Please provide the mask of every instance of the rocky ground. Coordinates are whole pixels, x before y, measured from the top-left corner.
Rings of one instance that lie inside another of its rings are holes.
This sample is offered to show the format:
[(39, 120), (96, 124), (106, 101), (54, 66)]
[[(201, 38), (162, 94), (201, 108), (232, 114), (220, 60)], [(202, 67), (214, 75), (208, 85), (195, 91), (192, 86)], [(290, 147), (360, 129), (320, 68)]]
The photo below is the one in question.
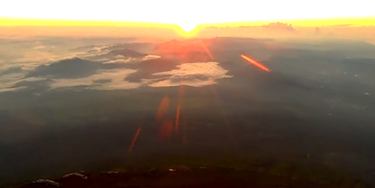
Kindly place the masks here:
[(68, 174), (59, 179), (54, 180), (42, 179), (21, 186), (18, 188), (34, 188), (57, 187), (97, 188), (112, 187), (164, 187), (162, 188), (171, 187), (229, 187), (255, 187), (270, 188), (293, 187), (301, 187), (305, 188), (312, 187), (335, 187), (322, 184), (314, 183), (299, 179), (295, 179), (290, 177), (277, 176), (264, 173), (260, 171), (241, 171), (229, 168), (209, 167), (199, 167), (191, 168), (184, 166), (179, 166), (174, 168), (164, 169), (152, 168), (154, 169), (136, 169), (125, 172), (120, 172), (114, 171), (96, 174), (92, 174), (84, 172), (80, 172)]

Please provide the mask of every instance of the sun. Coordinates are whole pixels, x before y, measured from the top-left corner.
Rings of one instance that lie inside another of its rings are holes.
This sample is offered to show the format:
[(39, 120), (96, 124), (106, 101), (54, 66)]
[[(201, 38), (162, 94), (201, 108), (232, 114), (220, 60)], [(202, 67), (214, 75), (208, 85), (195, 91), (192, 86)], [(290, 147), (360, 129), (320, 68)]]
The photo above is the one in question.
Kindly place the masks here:
[(183, 30), (186, 32), (190, 32), (191, 31), (197, 27), (197, 24), (193, 23), (188, 23), (189, 22), (185, 23), (182, 23), (178, 24), (181, 28)]

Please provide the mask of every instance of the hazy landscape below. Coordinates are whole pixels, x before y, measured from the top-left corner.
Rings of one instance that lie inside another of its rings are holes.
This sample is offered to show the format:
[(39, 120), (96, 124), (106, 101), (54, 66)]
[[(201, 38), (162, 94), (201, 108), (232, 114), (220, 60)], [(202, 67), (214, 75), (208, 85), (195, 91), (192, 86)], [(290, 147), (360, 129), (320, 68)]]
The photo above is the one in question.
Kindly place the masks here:
[[(119, 37), (79, 37), (63, 36), (4, 37), (0, 39), (0, 185), (14, 185), (40, 178), (52, 178), (76, 171), (122, 171), (130, 167), (163, 167), (172, 165), (203, 166), (212, 165), (259, 171), (271, 174), (339, 186), (375, 186), (375, 152), (375, 73), (375, 46), (368, 39), (336, 37), (318, 37), (313, 41), (307, 37), (298, 38), (268, 37), (216, 37), (214, 31), (210, 37), (201, 37), (186, 39), (179, 37), (142, 38), (137, 36)], [(270, 71), (265, 71), (243, 59), (240, 55), (246, 55), (267, 67)]]

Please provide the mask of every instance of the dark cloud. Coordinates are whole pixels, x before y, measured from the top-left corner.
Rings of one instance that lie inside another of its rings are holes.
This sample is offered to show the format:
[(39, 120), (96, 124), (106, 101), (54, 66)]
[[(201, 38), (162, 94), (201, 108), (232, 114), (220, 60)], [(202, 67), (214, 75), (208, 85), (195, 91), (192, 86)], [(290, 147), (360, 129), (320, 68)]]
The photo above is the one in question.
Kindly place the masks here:
[(10, 67), (10, 68), (0, 71), (0, 76), (9, 74), (18, 73), (22, 72), (23, 71), (22, 67)]
[(99, 79), (97, 80), (93, 80), (93, 83), (98, 84), (104, 84), (112, 82), (112, 79)]

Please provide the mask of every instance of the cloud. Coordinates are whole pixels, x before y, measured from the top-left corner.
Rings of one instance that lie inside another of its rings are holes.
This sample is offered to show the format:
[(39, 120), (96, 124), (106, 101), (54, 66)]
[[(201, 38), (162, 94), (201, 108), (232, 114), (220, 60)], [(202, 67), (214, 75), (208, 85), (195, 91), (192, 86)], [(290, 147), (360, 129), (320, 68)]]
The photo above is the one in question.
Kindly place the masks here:
[[(65, 87), (77, 85), (89, 86), (93, 84), (97, 88), (107, 89), (112, 88), (128, 88), (129, 84), (123, 80), (126, 75), (137, 71), (126, 69), (125, 63), (132, 63), (159, 58), (159, 56), (144, 54), (127, 48), (129, 45), (141, 49), (146, 45), (147, 48), (151, 44), (140, 44), (136, 43), (126, 44), (102, 45), (90, 45), (78, 48), (72, 50), (66, 49), (67, 43), (65, 40), (61, 41), (60, 39), (47, 38), (41, 42), (33, 40), (7, 40), (6, 47), (4, 42), (1, 45), (0, 55), (5, 52), (7, 58), (2, 58), (0, 70), (0, 92), (27, 90), (48, 90), (51, 86), (55, 88), (60, 87)], [(55, 45), (56, 49), (50, 49), (51, 45)], [(80, 50), (87, 51), (83, 53), (77, 54)], [(11, 61), (12, 67), (7, 66)], [(131, 87), (135, 87), (133, 82)], [(73, 83), (64, 83), (69, 81)], [(60, 48), (63, 52), (59, 52)], [(90, 79), (98, 79), (93, 81)], [(48, 45), (45, 45), (47, 41)]]
[(154, 55), (148, 55), (141, 58), (124, 58), (126, 57), (119, 55), (121, 56), (116, 56), (117, 59), (112, 60), (104, 62), (105, 64), (116, 63), (133, 63), (143, 61), (154, 59), (161, 58), (160, 56)]
[(20, 87), (25, 90), (31, 90), (44, 91), (49, 89), (49, 85), (51, 81), (49, 79), (39, 78), (27, 78), (29, 79), (24, 79), (14, 84), (12, 87), (20, 88)]
[(143, 84), (141, 83), (131, 83), (123, 80), (125, 79), (123, 78), (133, 73), (137, 70), (121, 69), (118, 70), (106, 70), (90, 76), (84, 78), (74, 79), (52, 79), (52, 82), (50, 86), (52, 90), (53, 89), (68, 87), (84, 86), (88, 89), (101, 90), (107, 90), (128, 89), (132, 89), (137, 88)]
[[(220, 67), (217, 62), (208, 62), (188, 63), (179, 65), (171, 64), (163, 69), (150, 75), (149, 80), (146, 76), (144, 71), (153, 70), (148, 66), (155, 67), (159, 67), (157, 63), (164, 62), (159, 60), (157, 61), (148, 60), (143, 65), (138, 65), (140, 69), (137, 70), (133, 69), (115, 68), (111, 69), (98, 69), (95, 73), (85, 77), (70, 77), (68, 78), (54, 77), (44, 80), (29, 82), (23, 82), (13, 86), (25, 86), (29, 88), (44, 88), (48, 85), (49, 90), (64, 88), (76, 87), (80, 86), (86, 89), (97, 90), (112, 90), (135, 89), (143, 85), (153, 87), (162, 87), (177, 86), (181, 84), (197, 87), (213, 84), (215, 84), (217, 79), (232, 77), (227, 75), (227, 71)], [(139, 80), (132, 82), (127, 78), (133, 75), (138, 75)]]
[(104, 61), (107, 60), (115, 60), (123, 58), (127, 59), (132, 58), (137, 59), (141, 59), (147, 56), (147, 54), (140, 53), (129, 49), (125, 48), (123, 49), (117, 49), (106, 52), (100, 53), (95, 55), (89, 56), (90, 60)]
[(126, 63), (133, 62), (138, 59), (128, 58), (126, 59), (124, 58), (120, 59), (117, 59), (104, 62), (104, 64), (111, 64), (116, 63), (114, 64), (119, 63)]
[(189, 75), (174, 75), (169, 78), (172, 81), (170, 82), (176, 83), (180, 83), (187, 80), (196, 80), (203, 81), (212, 80), (212, 76), (211, 75), (203, 74), (193, 74)]
[(0, 93), (5, 92), (12, 92), (22, 90), (26, 88), (27, 87), (14, 87), (10, 88), (0, 88)]
[(207, 85), (215, 84), (217, 79), (228, 78), (233, 77), (226, 74), (228, 71), (219, 66), (217, 62), (198, 62), (196, 63), (190, 63), (182, 64), (177, 66), (178, 69), (174, 69), (170, 71), (155, 73), (151, 76), (160, 76), (163, 78), (149, 79), (144, 79), (143, 81), (150, 83), (149, 86), (154, 87), (162, 87), (177, 86), (181, 84), (195, 87), (199, 87)]
[(134, 63), (152, 59), (160, 58), (160, 56), (155, 55), (151, 55), (143, 53), (140, 53), (134, 50), (126, 48), (127, 46), (131, 46), (135, 45), (138, 49), (143, 44), (138, 44), (136, 43), (131, 45), (129, 44), (121, 44), (109, 46), (101, 46), (103, 47), (96, 46), (91, 48), (94, 48), (84, 53), (78, 54), (76, 55), (79, 57), (83, 59), (87, 59), (87, 60), (103, 62), (105, 64), (109, 64)]
[(138, 63), (128, 64), (127, 65), (128, 68), (137, 69), (138, 71), (132, 74), (125, 78), (125, 80), (132, 82), (141, 82), (143, 78), (144, 79), (148, 79), (152, 77), (150, 76), (155, 73), (168, 71), (172, 70), (177, 67), (178, 63), (178, 62), (172, 59), (157, 58), (159, 59), (154, 59), (143, 61)]
[(85, 46), (81, 46), (69, 49), (69, 51), (75, 51), (79, 52), (82, 51), (80, 52), (84, 51), (88, 53), (93, 53), (102, 52), (100, 51), (108, 46), (103, 46), (91, 45), (87, 45)]
[(36, 46), (32, 49), (38, 50), (41, 49), (45, 49), (47, 47), (43, 45), (38, 45), (40, 46)]
[(20, 57), (12, 60), (12, 62), (19, 63), (25, 63), (32, 62), (43, 63), (56, 60), (62, 58), (60, 55), (51, 53), (52, 52), (39, 51), (34, 50), (30, 51), (25, 51), (21, 53), (23, 55)]
[(144, 57), (143, 60), (147, 60), (154, 59), (161, 58), (161, 56), (155, 55), (148, 55)]
[(270, 23), (266, 25), (262, 26), (264, 28), (273, 30), (278, 31), (297, 32), (296, 31), (292, 26), (291, 24), (284, 23), (278, 22), (274, 22), (276, 23)]
[[(53, 62), (47, 65), (43, 64), (35, 67), (31, 66), (24, 70), (20, 67), (13, 67), (0, 71), (0, 75), (15, 73), (21, 73), (16, 77), (12, 76), (2, 80), (2, 88), (6, 91), (15, 90), (16, 87), (23, 87), (19, 89), (34, 89), (47, 90), (50, 88), (54, 89), (63, 87), (84, 86), (90, 87), (92, 89), (122, 89), (138, 87), (141, 83), (130, 83), (124, 81), (124, 77), (137, 71), (136, 70), (126, 69), (124, 63), (154, 59), (160, 57), (151, 55), (140, 55), (141, 58), (129, 58), (127, 59), (117, 53), (129, 53), (137, 56), (138, 53), (127, 50), (119, 50), (115, 53), (106, 53), (109, 54), (115, 54), (115, 56), (107, 56), (116, 59), (114, 60), (104, 62), (98, 61), (93, 61), (76, 57)], [(44, 79), (44, 81), (26, 81), (22, 79), (23, 77), (28, 78), (37, 78)], [(26, 73), (22, 73), (22, 71), (26, 71)], [(32, 64), (27, 64), (28, 66)]]
[[(20, 58), (16, 59), (17, 66), (7, 67), (0, 71), (0, 92), (18, 91), (37, 92), (43, 92), (63, 88), (81, 87), (86, 89), (97, 90), (135, 89), (141, 86), (162, 87), (178, 85), (182, 82), (186, 85), (196, 86), (196, 87), (215, 83), (217, 79), (228, 77), (225, 70), (220, 67), (217, 62), (186, 63), (185, 61), (173, 59), (163, 58), (157, 55), (152, 55), (135, 51), (127, 48), (130, 45), (141, 49), (144, 44), (117, 44), (110, 46), (106, 45), (100, 46), (95, 45), (82, 47), (88, 52), (82, 53), (77, 57), (65, 58), (48, 62), (45, 60), (49, 58), (55, 59), (57, 55), (45, 53), (45, 56), (38, 59), (33, 56), (24, 55), (24, 59)], [(70, 56), (76, 55), (78, 49), (74, 49)], [(29, 47), (35, 46), (35, 43)], [(42, 50), (42, 47), (37, 48)], [(146, 46), (150, 47), (148, 43)], [(41, 46), (41, 43), (37, 45)]]
[(0, 76), (0, 92), (14, 91), (18, 91), (23, 90), (29, 88), (36, 88), (36, 85), (33, 84), (36, 83), (38, 81), (47, 80), (44, 78), (24, 78), (25, 75), (22, 73), (15, 73), (13, 74), (12, 74)]
[(14, 73), (12, 74), (8, 74), (0, 75), (0, 89), (7, 91), (7, 89), (12, 88), (13, 85), (23, 79), (24, 75), (25, 74), (19, 73)]

